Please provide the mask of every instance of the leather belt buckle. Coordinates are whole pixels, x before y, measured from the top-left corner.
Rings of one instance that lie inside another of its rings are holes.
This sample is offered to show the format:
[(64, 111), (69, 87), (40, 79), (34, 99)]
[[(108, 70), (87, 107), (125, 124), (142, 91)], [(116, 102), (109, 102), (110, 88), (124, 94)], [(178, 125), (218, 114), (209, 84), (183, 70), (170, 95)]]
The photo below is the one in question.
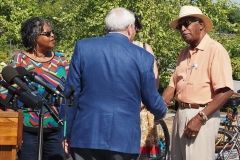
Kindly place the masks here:
[(180, 107), (183, 109), (188, 109), (186, 108), (191, 109), (197, 109), (201, 107), (205, 107), (207, 105), (197, 104), (192, 104), (188, 103), (180, 102)]
[(192, 108), (191, 104), (182, 102), (180, 104), (182, 109), (186, 109), (187, 108), (191, 109)]

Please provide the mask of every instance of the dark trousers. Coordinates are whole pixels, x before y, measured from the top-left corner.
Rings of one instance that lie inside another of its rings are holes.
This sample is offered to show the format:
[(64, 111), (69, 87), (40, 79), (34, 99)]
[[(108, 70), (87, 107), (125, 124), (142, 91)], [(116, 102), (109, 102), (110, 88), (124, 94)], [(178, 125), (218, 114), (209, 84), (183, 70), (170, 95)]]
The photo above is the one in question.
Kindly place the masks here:
[[(42, 159), (45, 160), (63, 160), (64, 154), (64, 152), (62, 144), (62, 139), (60, 133), (61, 132), (51, 132), (49, 133), (45, 133), (43, 134), (43, 138)], [(36, 133), (28, 132), (24, 131), (23, 134), (23, 143), (21, 148), (19, 152), (18, 153), (18, 159), (21, 160), (38, 160), (38, 134)]]
[(81, 148), (71, 148), (71, 154), (73, 158), (73, 160), (136, 160), (138, 158), (138, 154), (131, 154), (118, 152), (106, 150), (95, 149)]

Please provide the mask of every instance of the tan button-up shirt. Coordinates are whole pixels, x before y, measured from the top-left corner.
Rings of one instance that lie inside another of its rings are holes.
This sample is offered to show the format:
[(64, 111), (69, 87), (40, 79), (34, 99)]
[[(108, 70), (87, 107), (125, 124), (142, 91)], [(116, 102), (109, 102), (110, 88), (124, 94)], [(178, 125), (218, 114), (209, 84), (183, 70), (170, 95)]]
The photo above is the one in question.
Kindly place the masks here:
[(210, 38), (207, 33), (203, 38), (200, 43), (195, 49), (190, 51), (190, 49), (186, 48), (180, 52), (178, 59), (177, 66), (172, 76), (169, 85), (170, 86), (176, 89), (176, 99), (183, 102), (190, 103), (205, 104), (211, 101), (214, 96), (214, 91), (220, 88), (227, 87), (233, 90), (232, 69), (230, 59), (228, 54), (224, 47), (221, 44)]

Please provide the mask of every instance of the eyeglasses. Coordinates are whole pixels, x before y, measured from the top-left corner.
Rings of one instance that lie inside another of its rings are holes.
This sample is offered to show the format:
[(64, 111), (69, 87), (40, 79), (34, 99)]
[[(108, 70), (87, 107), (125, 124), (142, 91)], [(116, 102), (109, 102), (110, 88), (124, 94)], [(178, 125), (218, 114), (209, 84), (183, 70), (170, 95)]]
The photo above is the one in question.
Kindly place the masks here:
[(184, 20), (186, 21), (179, 22), (177, 26), (176, 27), (177, 30), (181, 30), (182, 28), (183, 25), (185, 28), (188, 28), (190, 24), (191, 26), (192, 23), (199, 22), (198, 20), (194, 21), (188, 20)]
[(48, 37), (49, 37), (53, 34), (54, 36), (54, 31), (53, 30), (48, 32), (43, 32), (38, 35), (42, 35)]

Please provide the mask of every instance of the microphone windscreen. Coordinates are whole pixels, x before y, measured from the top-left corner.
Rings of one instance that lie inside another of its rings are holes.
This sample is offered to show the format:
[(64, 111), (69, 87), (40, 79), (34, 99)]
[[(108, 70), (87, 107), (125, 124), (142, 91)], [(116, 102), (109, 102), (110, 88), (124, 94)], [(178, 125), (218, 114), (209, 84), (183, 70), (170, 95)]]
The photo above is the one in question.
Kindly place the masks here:
[(20, 66), (19, 66), (15, 68), (17, 69), (16, 70), (21, 77), (28, 76), (29, 74), (29, 73), (24, 67)]
[(3, 68), (2, 71), (2, 76), (5, 81), (10, 84), (13, 84), (13, 79), (18, 76), (19, 76), (18, 72), (15, 70), (17, 69), (15, 69), (11, 66), (7, 66)]

